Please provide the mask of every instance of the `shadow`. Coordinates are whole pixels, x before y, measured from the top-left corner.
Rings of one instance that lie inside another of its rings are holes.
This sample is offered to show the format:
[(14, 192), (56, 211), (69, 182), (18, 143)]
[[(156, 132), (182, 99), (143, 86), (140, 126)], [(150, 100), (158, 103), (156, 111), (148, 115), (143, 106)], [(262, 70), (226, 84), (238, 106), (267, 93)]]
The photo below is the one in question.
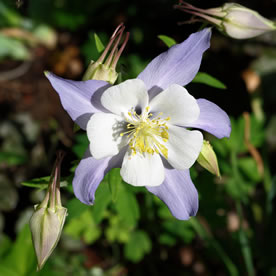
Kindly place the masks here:
[(153, 86), (148, 92), (149, 97), (149, 101), (150, 101), (157, 95), (164, 90), (164, 89), (157, 86)]
[(110, 113), (110, 111), (105, 108), (102, 104), (101, 102), (101, 98), (103, 94), (111, 85), (109, 84), (106, 85), (100, 88), (94, 92), (91, 98), (91, 104), (96, 108), (103, 112), (108, 113)]
[[(93, 94), (90, 100), (90, 101), (92, 105), (93, 106), (100, 111), (105, 113), (109, 113), (111, 112), (102, 106), (101, 101), (102, 94), (112, 85), (108, 84), (96, 90)], [(86, 130), (88, 121), (89, 121), (91, 117), (94, 113), (90, 112), (92, 113), (85, 113), (78, 117), (75, 121), (82, 129)]]

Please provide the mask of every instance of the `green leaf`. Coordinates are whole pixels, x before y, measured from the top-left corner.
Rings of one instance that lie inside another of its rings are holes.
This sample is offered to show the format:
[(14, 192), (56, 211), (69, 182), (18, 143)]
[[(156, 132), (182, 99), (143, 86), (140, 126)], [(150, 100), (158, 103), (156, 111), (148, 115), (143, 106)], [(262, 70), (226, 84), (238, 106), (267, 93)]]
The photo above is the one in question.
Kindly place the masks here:
[(116, 202), (118, 195), (118, 191), (120, 187), (121, 184), (122, 186), (122, 179), (120, 173), (120, 169), (118, 168), (114, 168), (109, 172), (107, 176), (108, 178), (108, 182), (111, 193), (113, 203), (114, 202)]
[(50, 176), (46, 176), (44, 177), (36, 178), (31, 180), (22, 182), (21, 184), (24, 186), (36, 188), (42, 189), (46, 189), (48, 186), (50, 180)]
[(136, 197), (132, 190), (128, 188), (129, 184), (123, 183), (118, 190), (118, 198), (116, 202), (115, 207), (120, 217), (127, 225), (135, 227), (136, 225), (140, 215), (139, 210), (139, 208)]
[(1, 234), (0, 237), (0, 245), (1, 243), (0, 250), (0, 260), (10, 248), (12, 244), (12, 243), (9, 237), (3, 234)]
[(106, 239), (112, 243), (116, 241), (123, 243), (127, 243), (129, 240), (132, 229), (132, 227), (128, 225), (125, 224), (118, 215), (111, 214), (113, 215), (109, 216), (109, 225), (107, 229), (105, 231)]
[(255, 116), (251, 114), (250, 117), (250, 141), (255, 147), (259, 147), (263, 145), (267, 131), (264, 126), (264, 121), (262, 121), (258, 120)]
[(190, 243), (194, 239), (195, 235), (194, 231), (189, 221), (180, 221), (173, 219), (171, 220), (167, 220), (162, 223), (162, 226), (165, 231), (165, 233), (169, 235), (169, 234), (173, 237), (177, 237), (182, 239), (185, 243)]
[(159, 242), (162, 244), (169, 246), (174, 246), (176, 244), (177, 240), (177, 239), (170, 235), (166, 233), (164, 233), (160, 235), (159, 238)]
[[(24, 186), (31, 187), (33, 188), (44, 189), (48, 188), (48, 185), (50, 180), (50, 176), (47, 176), (43, 177), (37, 178), (27, 181), (20, 183)], [(60, 182), (60, 187), (66, 187), (68, 184), (66, 180)]]
[(0, 163), (4, 163), (11, 166), (18, 165), (20, 165), (26, 163), (27, 159), (27, 158), (24, 154), (20, 154), (12, 152), (7, 152), (4, 151), (0, 152)]
[(194, 79), (193, 78), (192, 82), (197, 83), (202, 83), (207, 85), (213, 87), (221, 89), (226, 89), (227, 87), (220, 81), (208, 74), (203, 72), (198, 72)]
[(240, 174), (239, 177), (234, 177), (227, 179), (227, 181), (225, 183), (225, 187), (226, 191), (230, 197), (231, 196), (234, 199), (239, 200), (245, 203), (246, 204), (248, 203), (250, 194), (252, 194), (254, 187), (256, 184), (256, 182), (248, 181), (246, 181)]
[(5, 258), (0, 261), (0, 275), (14, 276), (18, 275), (25, 276), (29, 275), (31, 271), (35, 269), (35, 255), (32, 243), (31, 235), (30, 230), (28, 225), (26, 224), (22, 229), (17, 237), (17, 238), (9, 253)]
[(93, 207), (93, 216), (97, 224), (101, 222), (105, 215), (107, 207), (111, 201), (111, 195), (109, 187), (108, 182), (104, 180), (104, 181), (101, 182), (96, 191), (95, 196), (95, 201)]
[(65, 225), (64, 232), (65, 233), (76, 239), (84, 239), (84, 241), (88, 244), (90, 244), (97, 240), (101, 234), (100, 230), (96, 224), (91, 213), (91, 209), (90, 208), (79, 214), (81, 215), (72, 219)]
[(99, 53), (103, 51), (105, 47), (102, 42), (98, 35), (95, 33), (94, 32), (94, 37), (97, 50)]
[(124, 250), (125, 257), (129, 260), (136, 263), (143, 259), (144, 255), (150, 252), (152, 247), (151, 241), (148, 236), (146, 232), (139, 230), (132, 233), (129, 240), (125, 245)]
[(236, 120), (232, 118), (231, 119), (231, 124), (232, 130), (229, 139), (227, 139), (225, 140), (225, 144), (233, 153), (233, 151), (237, 153), (247, 152), (244, 141), (244, 129), (245, 125), (243, 117), (240, 117), (240, 118)]
[(86, 133), (80, 133), (74, 136), (76, 141), (73, 147), (72, 146), (72, 151), (75, 153), (78, 158), (82, 158), (85, 152), (89, 145), (89, 141)]
[(10, 57), (17, 60), (26, 60), (30, 59), (30, 53), (28, 48), (20, 41), (13, 38), (7, 37), (1, 34), (0, 35), (0, 46), (1, 44), (0, 51), (0, 59), (7, 57)]
[(250, 157), (246, 157), (238, 159), (238, 164), (241, 170), (249, 179), (250, 180), (257, 182), (261, 180), (261, 176), (258, 171), (256, 160)]
[(164, 35), (158, 35), (158, 38), (166, 44), (169, 48), (177, 43), (176, 42), (173, 38), (172, 38), (168, 36)]
[(66, 204), (66, 206), (68, 213), (68, 219), (72, 219), (78, 217), (89, 208), (89, 206), (82, 203), (77, 199), (75, 198), (71, 200)]

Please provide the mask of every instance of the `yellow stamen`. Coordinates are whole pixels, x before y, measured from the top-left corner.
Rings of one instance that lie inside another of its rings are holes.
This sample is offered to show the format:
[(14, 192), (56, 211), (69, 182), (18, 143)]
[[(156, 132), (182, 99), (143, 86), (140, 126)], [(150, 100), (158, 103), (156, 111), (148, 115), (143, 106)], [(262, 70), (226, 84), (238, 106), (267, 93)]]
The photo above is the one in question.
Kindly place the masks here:
[(142, 154), (145, 153), (152, 154), (157, 153), (157, 154), (161, 153), (165, 158), (168, 158), (168, 150), (164, 144), (164, 143), (168, 142), (169, 136), (167, 123), (170, 119), (170, 116), (163, 120), (160, 116), (164, 113), (159, 113), (153, 120), (149, 119), (154, 115), (151, 113), (149, 113), (150, 108), (148, 105), (142, 115), (138, 115), (133, 108), (128, 112), (129, 118), (125, 119), (128, 123), (126, 127), (127, 131), (120, 133), (120, 137), (126, 135), (129, 139), (129, 148), (131, 149), (133, 157), (137, 152)]

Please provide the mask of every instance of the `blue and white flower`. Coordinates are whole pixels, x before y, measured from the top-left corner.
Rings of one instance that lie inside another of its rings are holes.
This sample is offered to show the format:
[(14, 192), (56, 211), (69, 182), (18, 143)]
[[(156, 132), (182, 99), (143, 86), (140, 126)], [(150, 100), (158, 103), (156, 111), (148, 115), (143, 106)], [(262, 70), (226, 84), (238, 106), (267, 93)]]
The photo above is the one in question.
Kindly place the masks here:
[(197, 73), (201, 62), (203, 52), (208, 48), (211, 34), (210, 29), (205, 29), (192, 35), (182, 43), (174, 46), (154, 59), (136, 79), (128, 80), (118, 85), (112, 86), (106, 82), (97, 80), (79, 81), (65, 80), (48, 72), (47, 77), (59, 95), (62, 105), (76, 123), (83, 129), (87, 131), (90, 145), (75, 172), (73, 186), (76, 197), (85, 204), (93, 204), (95, 197), (95, 191), (106, 173), (112, 168), (117, 167), (121, 168), (121, 175), (124, 181), (135, 186), (144, 186), (166, 203), (171, 212), (176, 218), (184, 220), (195, 215), (198, 209), (198, 194), (190, 178), (189, 169), (195, 162), (202, 148), (203, 137), (200, 131), (191, 129), (202, 129), (220, 138), (229, 137), (231, 129), (229, 118), (225, 112), (216, 105), (204, 99), (194, 99), (183, 86), (189, 83)]

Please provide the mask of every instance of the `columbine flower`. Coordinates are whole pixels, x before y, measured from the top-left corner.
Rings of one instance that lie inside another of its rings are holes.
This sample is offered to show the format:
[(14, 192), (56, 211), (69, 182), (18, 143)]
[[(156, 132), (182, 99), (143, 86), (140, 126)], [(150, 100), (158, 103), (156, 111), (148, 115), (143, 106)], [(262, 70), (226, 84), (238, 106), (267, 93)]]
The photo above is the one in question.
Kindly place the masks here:
[(177, 5), (176, 8), (200, 17), (216, 25), (220, 31), (224, 32), (229, 36), (233, 38), (240, 39), (245, 39), (255, 37), (264, 33), (271, 31), (276, 30), (276, 24), (272, 21), (261, 16), (258, 12), (254, 11), (236, 3), (226, 3), (222, 6), (217, 8), (206, 9), (206, 10), (198, 8), (181, 0), (180, 1), (180, 5)]
[(199, 68), (203, 52), (208, 48), (211, 34), (210, 29), (205, 29), (191, 35), (186, 41), (174, 46), (154, 59), (136, 79), (126, 81), (116, 86), (111, 86), (103, 81), (92, 80), (81, 82), (66, 80), (49, 73), (46, 75), (59, 95), (63, 106), (75, 122), (87, 132), (90, 143), (90, 147), (76, 169), (73, 184), (75, 194), (83, 203), (93, 204), (96, 190), (103, 177), (111, 168), (121, 167), (121, 176), (127, 183), (138, 186), (145, 186), (151, 192), (165, 202), (174, 216), (179, 219), (186, 219), (196, 214), (198, 207), (198, 195), (189, 175), (189, 169), (198, 157), (203, 143), (202, 134), (196, 130), (187, 130), (186, 127), (202, 129), (211, 133), (219, 138), (228, 137), (230, 133), (230, 122), (227, 114), (216, 105), (204, 99), (197, 100), (182, 87), (193, 79)]

